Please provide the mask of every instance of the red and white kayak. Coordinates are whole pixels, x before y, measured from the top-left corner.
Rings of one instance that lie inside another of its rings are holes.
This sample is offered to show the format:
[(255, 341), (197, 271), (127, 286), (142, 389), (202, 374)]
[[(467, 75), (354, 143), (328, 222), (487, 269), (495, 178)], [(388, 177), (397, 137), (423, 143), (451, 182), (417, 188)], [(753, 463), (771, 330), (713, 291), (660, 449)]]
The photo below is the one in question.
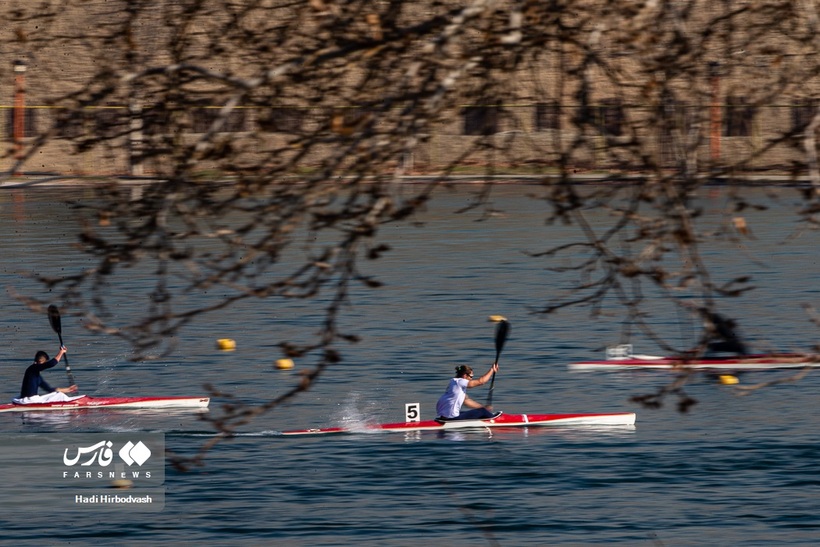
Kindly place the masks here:
[(59, 411), (87, 409), (196, 409), (202, 410), (207, 408), (209, 404), (209, 397), (92, 397), (84, 395), (65, 402), (22, 404), (0, 404), (0, 413), (8, 412)]
[(502, 414), (498, 417), (479, 420), (455, 420), (445, 421), (429, 420), (382, 424), (357, 428), (339, 427), (318, 428), (284, 431), (282, 435), (310, 435), (340, 433), (412, 432), (419, 431), (446, 431), (462, 429), (489, 428), (529, 427), (538, 426), (567, 427), (590, 426), (594, 427), (605, 426), (634, 426), (637, 414), (629, 412), (620, 413), (582, 414)]
[(635, 370), (695, 370), (736, 372), (761, 370), (815, 368), (820, 367), (820, 361), (809, 354), (790, 353), (774, 354), (755, 354), (742, 356), (693, 358), (677, 357), (668, 357), (632, 354), (631, 346), (625, 345), (607, 349), (607, 358), (603, 360), (595, 360), (572, 363), (567, 366), (570, 371), (612, 371)]

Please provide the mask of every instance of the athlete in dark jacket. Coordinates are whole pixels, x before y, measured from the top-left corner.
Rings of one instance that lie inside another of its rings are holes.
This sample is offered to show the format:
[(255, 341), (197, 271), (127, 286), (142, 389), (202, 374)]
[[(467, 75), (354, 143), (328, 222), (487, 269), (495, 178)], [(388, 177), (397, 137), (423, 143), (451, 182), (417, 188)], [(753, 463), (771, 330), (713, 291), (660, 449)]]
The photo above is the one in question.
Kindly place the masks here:
[(38, 351), (35, 356), (34, 361), (26, 370), (24, 376), (21, 388), (20, 399), (33, 396), (38, 395), (41, 387), (47, 393), (55, 392), (68, 393), (76, 391), (77, 387), (73, 386), (62, 388), (52, 388), (41, 375), (42, 372), (57, 365), (67, 350), (66, 346), (62, 346), (55, 358), (50, 359), (47, 353), (43, 351)]

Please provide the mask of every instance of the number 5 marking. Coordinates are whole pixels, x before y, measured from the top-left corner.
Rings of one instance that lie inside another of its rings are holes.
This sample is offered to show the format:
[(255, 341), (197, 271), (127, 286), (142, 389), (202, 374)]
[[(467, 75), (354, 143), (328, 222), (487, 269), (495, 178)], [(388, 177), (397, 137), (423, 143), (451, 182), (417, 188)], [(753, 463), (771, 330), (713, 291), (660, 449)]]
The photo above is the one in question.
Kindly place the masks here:
[(406, 422), (420, 422), (420, 403), (407, 403), (405, 406), (405, 410)]

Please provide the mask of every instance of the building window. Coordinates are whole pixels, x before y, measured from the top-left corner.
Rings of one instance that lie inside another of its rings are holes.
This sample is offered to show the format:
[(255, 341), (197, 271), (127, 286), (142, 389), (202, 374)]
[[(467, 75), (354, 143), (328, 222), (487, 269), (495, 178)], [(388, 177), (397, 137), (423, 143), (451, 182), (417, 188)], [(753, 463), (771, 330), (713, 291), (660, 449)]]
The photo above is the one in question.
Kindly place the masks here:
[[(37, 134), (36, 127), (36, 109), (24, 108), (23, 111), (24, 124), (22, 137), (32, 137)], [(7, 110), (7, 136), (10, 138), (14, 138), (14, 127), (17, 108), (11, 108)]]
[(464, 121), (464, 135), (490, 135), (498, 132), (498, 115), (499, 111), (498, 107), (470, 106), (463, 109), (462, 114)]
[(724, 126), (723, 128), (725, 137), (742, 137), (751, 136), (752, 132), (752, 124), (755, 113), (755, 107), (748, 104), (747, 100), (743, 97), (737, 97), (729, 96), (725, 107)]
[(623, 133), (623, 126), (625, 119), (624, 111), (622, 103), (620, 99), (603, 99), (597, 109), (596, 123), (602, 134), (609, 136), (621, 136)]
[(81, 137), (85, 131), (85, 117), (82, 111), (60, 110), (56, 116), (57, 135), (60, 138), (72, 139)]
[(791, 110), (792, 132), (795, 133), (802, 133), (811, 122), (817, 111), (817, 101), (814, 99), (795, 99)]
[(111, 139), (126, 134), (130, 129), (127, 109), (117, 105), (106, 105), (108, 106), (89, 107), (78, 110), (62, 110), (57, 113), (55, 119), (59, 137), (70, 139), (85, 137), (92, 138), (96, 140)]
[(557, 130), (560, 129), (560, 109), (558, 104), (553, 102), (548, 103), (536, 103), (535, 108), (535, 112), (534, 125), (535, 131)]
[[(221, 111), (221, 107), (198, 107), (193, 110), (192, 131), (195, 133), (205, 133), (210, 131), (213, 123), (219, 118)], [(245, 110), (235, 108), (230, 111), (219, 132), (240, 132), (245, 131)]]
[(142, 111), (143, 123), (143, 132), (147, 135), (162, 135), (170, 133), (171, 112), (161, 105), (148, 107)]
[(125, 109), (118, 106), (104, 106), (93, 109), (93, 115), (94, 123), (97, 134), (105, 138), (112, 138), (118, 135), (126, 132), (126, 128), (124, 124), (126, 120), (123, 116)]
[(304, 116), (304, 111), (300, 109), (291, 107), (276, 107), (263, 110), (257, 121), (258, 125), (263, 131), (272, 132), (291, 133), (293, 134), (301, 132)]
[(355, 107), (335, 108), (330, 111), (330, 130), (338, 135), (349, 136), (355, 133), (367, 130), (369, 125), (373, 122), (374, 116), (368, 107)]

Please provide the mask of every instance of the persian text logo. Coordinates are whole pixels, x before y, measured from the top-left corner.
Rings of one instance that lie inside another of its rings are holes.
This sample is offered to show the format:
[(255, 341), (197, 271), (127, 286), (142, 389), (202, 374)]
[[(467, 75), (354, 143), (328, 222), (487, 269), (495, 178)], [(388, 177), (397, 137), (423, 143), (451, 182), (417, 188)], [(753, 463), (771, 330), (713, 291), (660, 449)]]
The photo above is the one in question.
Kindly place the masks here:
[[(111, 464), (113, 460), (113, 442), (109, 440), (104, 440), (90, 446), (77, 448), (75, 457), (69, 458), (69, 447), (64, 450), (63, 463), (67, 466), (73, 466), (79, 463), (82, 466), (88, 466), (93, 465), (96, 461), (100, 466), (105, 467)], [(118, 453), (120, 457), (129, 467), (136, 463), (138, 466), (142, 466), (151, 456), (151, 450), (140, 440), (136, 445), (129, 440), (122, 447)], [(91, 456), (80, 463), (80, 460), (89, 455)]]

